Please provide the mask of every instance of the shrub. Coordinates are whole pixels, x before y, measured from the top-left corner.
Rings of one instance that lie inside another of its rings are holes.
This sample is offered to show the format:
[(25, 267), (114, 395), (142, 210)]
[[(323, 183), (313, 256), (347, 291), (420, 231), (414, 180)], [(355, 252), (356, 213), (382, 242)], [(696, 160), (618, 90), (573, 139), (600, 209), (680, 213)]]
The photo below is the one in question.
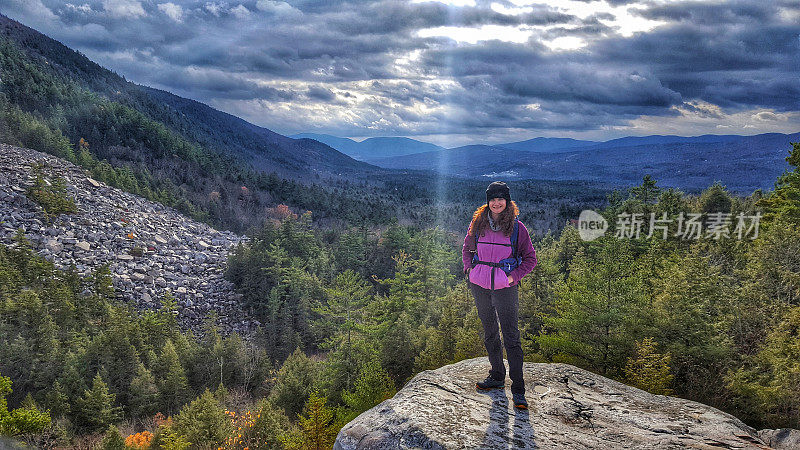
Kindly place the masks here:
[(110, 425), (105, 434), (102, 440), (100, 448), (103, 450), (126, 450), (126, 444), (116, 426)]
[(52, 181), (49, 186), (45, 180), (43, 165), (34, 165), (33, 170), (36, 177), (34, 183), (26, 192), (27, 197), (38, 204), (43, 208), (45, 215), (45, 220), (50, 222), (61, 214), (70, 214), (78, 212), (74, 201), (68, 194), (64, 180), (58, 177), (50, 177)]
[(174, 418), (172, 427), (177, 434), (186, 438), (187, 441), (216, 447), (224, 442), (232, 430), (231, 422), (218, 401), (207, 388), (203, 394), (181, 409)]
[(672, 391), (667, 387), (671, 384), (673, 377), (670, 370), (671, 355), (656, 353), (656, 347), (657, 343), (651, 338), (646, 338), (642, 341), (637, 343), (637, 349), (636, 356), (628, 359), (625, 369), (625, 377), (627, 382), (634, 386), (651, 393), (663, 395), (669, 395)]
[(128, 436), (125, 440), (125, 446), (135, 449), (149, 449), (153, 439), (153, 434), (146, 430), (139, 433), (133, 434)]
[(51, 422), (49, 412), (41, 412), (32, 402), (20, 408), (10, 411), (7, 408), (6, 396), (13, 392), (11, 379), (0, 375), (0, 435), (14, 435), (26, 433), (38, 433), (45, 429)]
[(230, 411), (225, 412), (230, 416), (234, 431), (225, 444), (225, 448), (232, 449), (268, 450), (274, 449), (279, 450), (284, 447), (280, 437), (289, 430), (289, 423), (288, 419), (281, 409), (267, 400), (262, 400), (255, 410), (240, 414)]

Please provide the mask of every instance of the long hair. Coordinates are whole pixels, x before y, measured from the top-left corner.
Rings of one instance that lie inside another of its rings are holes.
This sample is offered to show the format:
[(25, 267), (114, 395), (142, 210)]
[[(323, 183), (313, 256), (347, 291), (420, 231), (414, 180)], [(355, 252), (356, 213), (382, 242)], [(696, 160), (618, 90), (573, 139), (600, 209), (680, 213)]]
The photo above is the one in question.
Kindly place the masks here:
[[(519, 210), (514, 200), (507, 202), (506, 208), (500, 213), (499, 220), (499, 226), (504, 235), (510, 237), (513, 230), (514, 220), (519, 214)], [(474, 236), (477, 229), (478, 236), (483, 234), (485, 230), (489, 225), (488, 220), (489, 209), (487, 204), (483, 204), (475, 210), (469, 229), (468, 234)]]

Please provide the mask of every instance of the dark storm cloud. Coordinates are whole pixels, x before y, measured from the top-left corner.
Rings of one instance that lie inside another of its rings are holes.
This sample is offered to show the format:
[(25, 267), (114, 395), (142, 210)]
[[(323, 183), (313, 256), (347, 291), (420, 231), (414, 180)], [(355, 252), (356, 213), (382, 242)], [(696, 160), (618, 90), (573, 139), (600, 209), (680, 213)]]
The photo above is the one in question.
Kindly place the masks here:
[(297, 93), (290, 90), (283, 90), (263, 85), (235, 74), (187, 69), (178, 69), (157, 74), (153, 79), (161, 85), (176, 89), (183, 89), (187, 86), (191, 86), (193, 90), (200, 92), (209, 97), (222, 97), (237, 100), (262, 99), (276, 101), (288, 101), (297, 97)]
[[(698, 1), (662, 4), (616, 0), (606, 2), (615, 5), (637, 4), (629, 12), (665, 24), (648, 31), (621, 36), (614, 13), (598, 12), (581, 19), (556, 7), (537, 4), (518, 14), (493, 9), (492, 2), (513, 10), (516, 6), (508, 0), (477, 0), (475, 6), (450, 6), (436, 2), (309, 0), (288, 3), (269, 0), (90, 0), (62, 2), (51, 0), (0, 0), (0, 9), (138, 82), (156, 85), (207, 102), (243, 109), (257, 104), (272, 112), (272, 103), (291, 102), (299, 108), (323, 105), (332, 115), (353, 116), (341, 122), (342, 131), (368, 127), (377, 134), (425, 134), (443, 128), (455, 133), (495, 129), (586, 130), (623, 125), (643, 115), (673, 117), (681, 110), (707, 118), (722, 118), (724, 114), (756, 108), (769, 108), (780, 112), (797, 111), (800, 104), (800, 47), (797, 2), (740, 1), (710, 4)], [(487, 25), (521, 27), (532, 32), (528, 42), (519, 43), (490, 39), (465, 44), (443, 36), (423, 37), (417, 32), (442, 27), (479, 27)], [(555, 38), (583, 39), (588, 45), (576, 50), (553, 50), (548, 45)]]
[(317, 86), (313, 86), (308, 89), (306, 95), (310, 98), (327, 102), (334, 100), (337, 96), (331, 90), (323, 87)]
[(643, 2), (642, 0), (575, 0), (577, 1), (589, 4), (604, 1), (609, 4), (615, 6), (643, 3), (647, 3), (647, 1)]
[(631, 66), (647, 65), (652, 73), (667, 87), (680, 93), (686, 98), (696, 98), (728, 108), (768, 107), (784, 111), (797, 110), (800, 103), (800, 94), (797, 81), (800, 64), (800, 25), (787, 23), (779, 18), (780, 11), (768, 5), (754, 4), (707, 5), (691, 3), (684, 9), (660, 9), (653, 15), (660, 18), (680, 16), (680, 22), (629, 38), (617, 37), (598, 42), (594, 47), (594, 60), (607, 65), (620, 64)]
[(634, 12), (648, 19), (670, 21), (687, 21), (697, 25), (708, 25), (747, 22), (764, 23), (773, 18), (778, 10), (778, 6), (770, 2), (727, 2), (723, 4), (709, 4), (701, 2), (693, 1), (654, 6), (642, 9), (635, 8)]

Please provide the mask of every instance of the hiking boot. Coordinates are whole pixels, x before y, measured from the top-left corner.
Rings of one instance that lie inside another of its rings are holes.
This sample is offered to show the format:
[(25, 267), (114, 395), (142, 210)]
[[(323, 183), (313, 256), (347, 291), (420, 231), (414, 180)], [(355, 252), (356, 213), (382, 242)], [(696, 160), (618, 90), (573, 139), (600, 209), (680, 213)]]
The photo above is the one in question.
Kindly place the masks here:
[(514, 407), (518, 409), (527, 410), (528, 408), (528, 404), (526, 400), (525, 395), (524, 393), (514, 393), (513, 395), (513, 399)]
[(504, 381), (496, 380), (491, 377), (487, 377), (484, 381), (476, 383), (476, 388), (480, 390), (489, 390), (493, 389), (504, 388)]

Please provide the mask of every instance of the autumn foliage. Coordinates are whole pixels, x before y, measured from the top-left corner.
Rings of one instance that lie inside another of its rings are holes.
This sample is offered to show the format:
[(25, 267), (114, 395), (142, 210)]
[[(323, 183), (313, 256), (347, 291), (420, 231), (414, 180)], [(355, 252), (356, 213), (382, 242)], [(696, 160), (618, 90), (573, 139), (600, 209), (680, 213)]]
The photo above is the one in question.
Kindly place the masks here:
[(151, 432), (146, 430), (139, 433), (133, 434), (128, 436), (125, 440), (125, 446), (135, 449), (146, 449), (150, 448), (153, 436)]

